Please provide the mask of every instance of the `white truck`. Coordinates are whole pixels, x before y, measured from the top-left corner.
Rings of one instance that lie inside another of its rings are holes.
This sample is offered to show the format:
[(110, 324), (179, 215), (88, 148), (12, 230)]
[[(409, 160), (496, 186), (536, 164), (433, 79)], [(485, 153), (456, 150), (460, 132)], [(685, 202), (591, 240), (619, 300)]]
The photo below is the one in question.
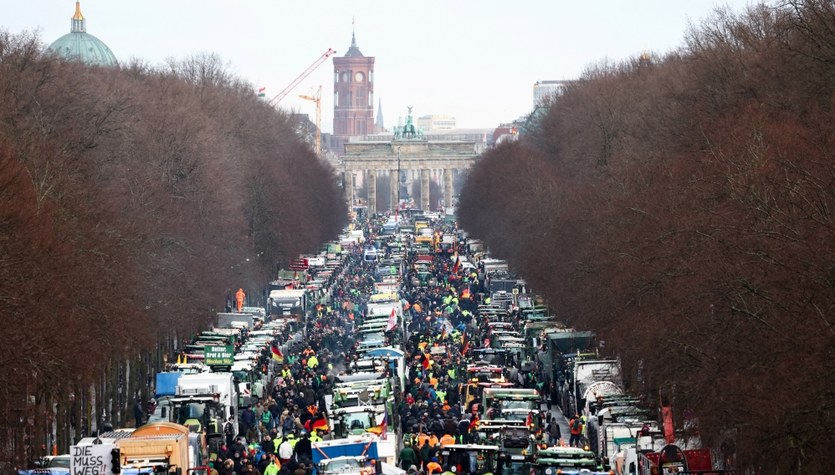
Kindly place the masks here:
[(304, 289), (280, 289), (270, 291), (268, 302), (268, 306), (270, 315), (277, 316), (303, 315), (306, 304), (307, 291)]
[(223, 329), (238, 329), (245, 326), (248, 331), (253, 330), (255, 325), (255, 316), (251, 313), (217, 313), (217, 327)]
[(170, 400), (173, 407), (170, 416), (171, 422), (187, 426), (190, 431), (199, 433), (205, 429), (208, 439), (223, 439), (224, 426), (227, 421), (231, 422), (233, 432), (236, 437), (238, 433), (238, 393), (232, 373), (202, 373), (182, 375), (177, 382), (176, 395)]

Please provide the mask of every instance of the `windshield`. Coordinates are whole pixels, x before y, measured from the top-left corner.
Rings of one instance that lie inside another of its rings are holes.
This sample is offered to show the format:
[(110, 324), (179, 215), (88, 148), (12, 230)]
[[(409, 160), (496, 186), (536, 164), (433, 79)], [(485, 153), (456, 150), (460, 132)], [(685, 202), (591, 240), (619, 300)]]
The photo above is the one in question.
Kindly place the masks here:
[(450, 463), (462, 468), (461, 473), (466, 474), (481, 474), (493, 471), (495, 454), (473, 451), (459, 452), (457, 451), (450, 454)]
[(345, 427), (350, 431), (359, 430), (363, 430), (373, 427), (369, 413), (359, 412), (361, 413), (348, 413), (344, 415), (344, 421)]
[(530, 433), (528, 430), (511, 429), (505, 429), (503, 432), (503, 442), (506, 447), (520, 448), (521, 447), (529, 447)]
[(499, 369), (494, 371), (486, 370), (480, 370), (471, 372), (471, 377), (478, 378), (482, 382), (486, 382), (490, 379), (496, 378), (500, 378), (502, 375), (502, 371), (503, 370)]
[(185, 424), (186, 421), (192, 419), (200, 419), (203, 415), (206, 408), (206, 404), (202, 403), (190, 403), (182, 405), (178, 408), (177, 421), (178, 424)]
[(70, 469), (70, 456), (55, 456), (49, 463), (49, 468), (65, 468)]
[(536, 401), (528, 400), (500, 400), (502, 410), (510, 410), (514, 409), (521, 410), (532, 410), (536, 409)]
[(528, 414), (527, 412), (511, 412), (503, 412), (501, 416), (503, 419), (511, 421), (518, 421), (527, 422)]
[(513, 461), (509, 464), (506, 464), (503, 468), (501, 474), (504, 475), (529, 475), (530, 471), (529, 464), (525, 462), (521, 461)]
[(360, 468), (360, 464), (357, 460), (351, 459), (343, 459), (339, 460), (334, 460), (327, 463), (326, 470), (329, 471), (343, 471), (347, 469), (356, 469)]

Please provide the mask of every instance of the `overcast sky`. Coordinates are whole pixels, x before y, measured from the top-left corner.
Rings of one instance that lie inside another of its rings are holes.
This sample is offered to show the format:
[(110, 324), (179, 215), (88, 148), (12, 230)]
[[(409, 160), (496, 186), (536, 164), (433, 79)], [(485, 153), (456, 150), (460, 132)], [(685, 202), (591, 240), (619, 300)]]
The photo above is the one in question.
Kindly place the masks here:
[[(375, 56), (375, 109), (380, 98), (386, 126), (390, 128), (411, 104), (415, 115), (448, 114), (456, 117), (460, 128), (489, 128), (531, 112), (533, 85), (538, 80), (577, 78), (588, 65), (605, 59), (619, 60), (648, 51), (662, 53), (681, 46), (688, 22), (700, 22), (718, 6), (727, 6), (737, 13), (751, 3), (746, 0), (615, 0), (579, 1), (549, 0), (426, 0), (422, 1), (334, 0), (327, 1), (245, 0), (81, 0), (82, 11), (87, 20), (87, 31), (106, 43), (120, 61), (138, 57), (155, 66), (170, 57), (180, 58), (200, 52), (217, 52), (229, 65), (230, 70), (256, 87), (266, 86), (268, 98), (278, 93), (330, 47), (343, 56), (350, 45), (354, 18), (357, 43), (364, 56)], [(0, 28), (16, 33), (25, 30), (37, 30), (46, 45), (69, 31), (75, 0), (4, 0)], [(280, 104), (315, 117), (314, 104), (295, 97), (323, 85), (323, 131), (332, 131), (333, 63), (328, 59)]]

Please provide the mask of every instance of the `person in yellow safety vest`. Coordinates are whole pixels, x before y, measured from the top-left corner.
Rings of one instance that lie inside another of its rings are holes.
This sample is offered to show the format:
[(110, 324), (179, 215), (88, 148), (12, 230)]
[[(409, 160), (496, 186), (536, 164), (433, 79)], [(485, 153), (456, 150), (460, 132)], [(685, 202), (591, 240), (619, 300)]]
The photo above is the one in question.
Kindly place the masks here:
[(323, 440), (321, 436), (319, 436), (319, 431), (314, 429), (311, 433), (309, 437), (309, 439), (311, 443), (320, 442)]
[(308, 359), (307, 364), (308, 368), (313, 369), (315, 369), (319, 364), (318, 359), (315, 355), (311, 355)]
[(491, 297), (487, 296), (484, 300), (485, 305), (489, 305), (491, 302)]
[(442, 448), (448, 446), (446, 445), (455, 444), (455, 438), (451, 435), (447, 433), (448, 434), (445, 434), (441, 437), (440, 442)]
[(444, 391), (440, 389), (439, 388), (436, 392), (437, 399), (441, 401), (445, 401), (446, 397), (446, 391)]
[(271, 462), (264, 470), (263, 475), (277, 475), (280, 469), (281, 465), (279, 461), (277, 456), (273, 453)]
[(298, 442), (298, 440), (295, 436), (295, 435), (291, 433), (287, 435), (287, 437), (288, 441), (291, 447), (291, 448), (295, 448), (295, 446)]
[(287, 366), (286, 366), (282, 369), (281, 374), (282, 378), (285, 379), (289, 379), (291, 376), (291, 372)]

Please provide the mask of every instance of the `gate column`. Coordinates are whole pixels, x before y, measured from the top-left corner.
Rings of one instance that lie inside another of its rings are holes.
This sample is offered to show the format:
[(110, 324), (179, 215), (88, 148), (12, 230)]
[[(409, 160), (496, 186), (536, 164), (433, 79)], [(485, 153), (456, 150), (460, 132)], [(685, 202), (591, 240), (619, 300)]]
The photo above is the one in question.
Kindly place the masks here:
[(390, 209), (395, 212), (399, 204), (398, 201), (399, 178), (397, 170), (390, 170), (390, 204), (391, 202)]
[(354, 192), (353, 181), (354, 176), (352, 171), (345, 171), (343, 177), (345, 194), (345, 198), (348, 205), (349, 211), (353, 211), (354, 199)]
[(453, 194), (453, 170), (449, 168), (445, 168), (443, 171), (443, 192), (444, 206), (449, 208), (452, 204)]
[(429, 211), (430, 203), (430, 169), (421, 169), (421, 209), (425, 211)]
[(370, 216), (376, 213), (376, 199), (377, 177), (377, 171), (374, 169), (370, 170), (367, 170), (366, 174), (368, 195), (368, 212)]

